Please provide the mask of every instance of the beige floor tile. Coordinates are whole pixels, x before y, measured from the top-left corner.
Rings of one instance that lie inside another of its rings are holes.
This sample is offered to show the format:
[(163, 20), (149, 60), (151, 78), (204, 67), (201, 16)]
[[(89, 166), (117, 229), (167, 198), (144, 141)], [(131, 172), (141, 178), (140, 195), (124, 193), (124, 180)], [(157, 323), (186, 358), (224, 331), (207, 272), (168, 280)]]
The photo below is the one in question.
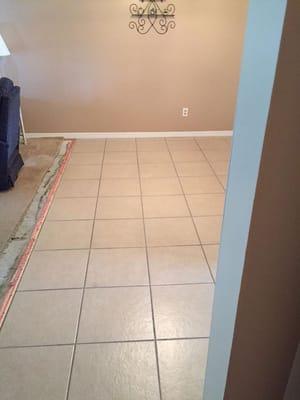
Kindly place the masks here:
[(151, 151), (151, 152), (164, 151), (168, 151), (168, 148), (164, 139), (147, 139), (145, 140), (138, 140), (137, 142), (137, 146), (138, 152)]
[(162, 394), (163, 400), (201, 400), (204, 387), (205, 374), (208, 348), (208, 339), (193, 339), (195, 340), (166, 341), (158, 342), (158, 356), (159, 360)]
[(223, 214), (224, 202), (224, 194), (199, 194), (195, 195), (187, 195), (187, 201), (189, 205), (191, 212), (193, 216), (221, 215)]
[(140, 195), (140, 184), (138, 178), (131, 178), (127, 179), (102, 179), (100, 186), (100, 196), (136, 196)]
[(189, 210), (186, 203), (185, 197), (182, 195), (174, 195), (172, 196), (151, 196), (143, 197), (143, 202), (144, 214), (145, 218), (160, 217), (184, 217), (190, 215)]
[(175, 162), (192, 162), (205, 161), (205, 158), (203, 154), (200, 150), (199, 147), (197, 151), (179, 150), (171, 151), (172, 157)]
[(128, 152), (135, 152), (136, 150), (136, 146), (135, 139), (109, 139), (107, 140), (106, 151), (109, 152), (123, 152), (121, 151)]
[(183, 188), (184, 192), (187, 194), (192, 194), (213, 193), (224, 193), (224, 190), (222, 186), (219, 182), (217, 178), (213, 176), (209, 176), (205, 177), (184, 177), (180, 178)]
[(102, 152), (99, 152), (95, 153), (73, 153), (71, 156), (68, 164), (71, 165), (100, 165), (102, 162), (103, 157), (103, 153)]
[(99, 219), (115, 219), (130, 218), (134, 218), (138, 219), (143, 217), (142, 208), (141, 197), (126, 197), (101, 197), (98, 202), (96, 218)]
[(228, 173), (229, 163), (230, 162), (224, 161), (211, 161), (211, 163), (212, 167), (217, 175), (226, 175)]
[(79, 179), (99, 179), (101, 174), (101, 166), (99, 165), (68, 165), (66, 169), (63, 176), (63, 180), (72, 179), (76, 180)]
[(144, 195), (178, 195), (182, 194), (182, 191), (180, 183), (177, 177), (173, 178), (151, 178), (141, 179), (142, 193)]
[(103, 169), (102, 178), (106, 179), (107, 178), (137, 178), (138, 176), (138, 169), (137, 164), (104, 164)]
[(99, 185), (99, 180), (63, 180), (60, 184), (58, 189), (56, 193), (56, 198), (77, 197), (97, 197)]
[(213, 275), (216, 280), (216, 276), (218, 261), (219, 249), (219, 245), (204, 245), (203, 248), (208, 262)]
[(119, 343), (105, 344), (79, 345), (76, 352), (73, 372), (71, 383), (69, 400), (81, 400), (87, 398), (88, 393), (88, 400), (160, 400), (159, 392), (154, 342), (143, 343)]
[(162, 219), (146, 219), (145, 222), (147, 241), (148, 246), (167, 246), (184, 245), (188, 245), (199, 244), (199, 243), (194, 227), (193, 223), (191, 218), (164, 218)]
[(229, 148), (228, 144), (225, 142), (223, 138), (213, 137), (207, 137), (199, 138), (201, 137), (197, 138), (196, 139), (197, 143), (198, 143), (202, 150), (225, 150)]
[(152, 284), (180, 284), (193, 283), (212, 282), (208, 266), (200, 246), (180, 246), (176, 247), (163, 247), (149, 248), (148, 252), (149, 256), (149, 264)]
[(176, 167), (179, 177), (198, 176), (212, 176), (213, 172), (211, 168), (207, 162), (205, 161), (199, 162), (198, 162), (176, 163)]
[(232, 146), (232, 140), (233, 140), (232, 136), (227, 136), (229, 137), (224, 137), (222, 138), (225, 143), (229, 146)]
[(89, 252), (88, 250), (64, 250), (59, 251), (48, 251), (34, 252), (31, 256), (18, 290), (32, 290), (51, 289), (74, 288), (83, 287)]
[(135, 151), (133, 152), (127, 151), (129, 152), (106, 152), (105, 155), (104, 160), (104, 164), (133, 164), (137, 163), (137, 155)]
[(105, 147), (105, 140), (97, 139), (85, 139), (83, 140), (76, 140), (75, 144), (73, 148), (73, 153), (86, 153), (103, 152), (103, 151)]
[(177, 141), (179, 140), (175, 140), (169, 139), (171, 140), (167, 140), (170, 151), (175, 151), (173, 150), (180, 151), (198, 151), (199, 149), (199, 147), (196, 142), (192, 139), (183, 140)]
[(190, 136), (169, 136), (164, 139), (168, 142), (171, 141), (173, 142), (176, 141), (194, 141), (196, 137), (192, 135), (188, 135)]
[(36, 250), (43, 250), (76, 249), (85, 249), (90, 247), (90, 244), (92, 232), (93, 221), (47, 221), (44, 225), (40, 233), (36, 246)]
[(157, 336), (158, 339), (179, 338), (204, 337), (208, 337), (210, 333), (210, 326), (212, 310), (214, 286), (213, 284), (202, 284), (198, 285), (156, 286), (152, 287), (155, 323)]
[(204, 153), (208, 160), (212, 162), (217, 161), (224, 161), (229, 162), (230, 156), (230, 151), (226, 149), (222, 149), (220, 150), (204, 150)]
[(146, 253), (144, 248), (130, 248), (128, 249), (112, 249), (92, 250), (91, 252), (87, 278), (87, 286), (90, 287), (115, 286), (148, 285), (148, 274)]
[(47, 216), (47, 220), (83, 220), (94, 219), (97, 198), (92, 198), (59, 198), (55, 199), (49, 211)]
[(143, 221), (141, 220), (97, 220), (95, 223), (92, 246), (94, 248), (111, 248), (134, 247), (144, 247), (145, 243)]
[(172, 164), (165, 163), (162, 163), (158, 164), (141, 164), (140, 166), (140, 170), (141, 178), (157, 178), (176, 177), (176, 173), (175, 169)]
[(226, 190), (227, 186), (228, 176), (226, 175), (218, 175), (218, 179), (220, 180)]
[(222, 217), (220, 216), (208, 216), (204, 217), (196, 217), (194, 218), (195, 222), (202, 245), (203, 244), (216, 244), (220, 243), (221, 235), (222, 221)]
[(26, 348), (4, 349), (0, 349), (0, 376), (1, 400), (33, 400), (40, 399), (47, 400), (64, 400), (68, 384), (72, 353), (72, 346), (51, 346), (49, 347)]
[(12, 304), (0, 334), (0, 347), (60, 344), (69, 344), (74, 342), (82, 294), (82, 290), (69, 290), (22, 292), (17, 293)]
[(107, 288), (87, 289), (85, 293), (79, 329), (79, 334), (78, 341), (83, 343), (92, 342), (120, 341), (129, 340), (153, 339), (153, 329), (151, 309), (150, 291), (148, 287), (125, 287), (120, 288)]
[(150, 164), (165, 163), (172, 163), (172, 160), (168, 151), (147, 151), (143, 152), (138, 152), (139, 162), (142, 164), (147, 164), (152, 163)]

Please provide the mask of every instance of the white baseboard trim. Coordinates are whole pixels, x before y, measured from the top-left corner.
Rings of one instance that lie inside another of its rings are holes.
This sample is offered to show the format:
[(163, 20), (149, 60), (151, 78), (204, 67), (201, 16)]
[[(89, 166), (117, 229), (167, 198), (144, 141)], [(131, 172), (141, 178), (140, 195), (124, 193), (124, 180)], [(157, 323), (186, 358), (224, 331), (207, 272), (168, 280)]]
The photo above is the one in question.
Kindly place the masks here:
[(65, 139), (98, 139), (117, 138), (115, 139), (124, 138), (144, 138), (167, 137), (213, 137), (215, 136), (228, 137), (232, 136), (233, 132), (228, 130), (226, 131), (185, 131), (151, 132), (75, 132), (53, 133), (28, 133), (25, 135), (29, 138), (49, 138), (62, 137)]

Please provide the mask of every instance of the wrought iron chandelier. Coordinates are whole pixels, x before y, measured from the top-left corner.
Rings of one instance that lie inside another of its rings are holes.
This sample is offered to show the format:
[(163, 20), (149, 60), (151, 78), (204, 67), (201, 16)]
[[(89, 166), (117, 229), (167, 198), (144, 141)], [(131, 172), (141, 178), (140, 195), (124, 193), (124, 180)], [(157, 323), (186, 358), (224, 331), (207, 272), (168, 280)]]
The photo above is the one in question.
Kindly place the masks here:
[(131, 29), (135, 29), (140, 34), (146, 34), (152, 30), (161, 35), (166, 34), (170, 29), (174, 29), (176, 25), (174, 18), (175, 18), (175, 5), (171, 4), (163, 5), (167, 0), (140, 0), (140, 2), (145, 4), (139, 5), (135, 3), (131, 4), (129, 8), (130, 10), (132, 20), (130, 21), (129, 26)]

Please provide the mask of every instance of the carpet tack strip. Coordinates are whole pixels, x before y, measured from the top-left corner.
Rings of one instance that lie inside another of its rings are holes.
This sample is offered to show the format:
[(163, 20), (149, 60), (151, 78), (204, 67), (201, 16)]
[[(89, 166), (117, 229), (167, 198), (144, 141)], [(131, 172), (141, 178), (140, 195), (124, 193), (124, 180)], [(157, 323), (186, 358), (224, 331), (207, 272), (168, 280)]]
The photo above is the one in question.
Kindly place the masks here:
[(36, 242), (39, 234), (51, 205), (61, 180), (64, 171), (71, 155), (72, 149), (74, 145), (74, 139), (68, 143), (67, 147), (66, 152), (58, 169), (55, 176), (54, 181), (47, 195), (45, 202), (40, 211), (35, 225), (28, 243), (25, 248), (21, 256), (18, 261), (16, 266), (16, 270), (10, 281), (8, 285), (8, 289), (0, 306), (0, 329), (1, 329), (21, 279)]

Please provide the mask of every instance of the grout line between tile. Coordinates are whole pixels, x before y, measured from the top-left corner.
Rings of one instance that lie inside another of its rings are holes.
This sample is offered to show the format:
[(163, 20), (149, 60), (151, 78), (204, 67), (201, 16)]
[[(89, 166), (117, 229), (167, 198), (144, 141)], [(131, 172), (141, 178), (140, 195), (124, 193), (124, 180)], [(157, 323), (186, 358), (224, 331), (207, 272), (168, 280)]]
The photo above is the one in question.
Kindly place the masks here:
[[(202, 152), (206, 160), (210, 166), (216, 178), (221, 185), (224, 189), (225, 199), (227, 190), (225, 186), (220, 179), (213, 166), (207, 157), (205, 153), (202, 149), (197, 140), (194, 139), (201, 152)], [(204, 244), (202, 244), (202, 248), (204, 255), (205, 258), (209, 267), (214, 282), (216, 282), (216, 279), (215, 279), (211, 269), (210, 264), (207, 257), (206, 253), (203, 247)], [(224, 211), (226, 210), (223, 210), (223, 218), (224, 216)], [(225, 209), (225, 205), (224, 203), (224, 207)]]
[[(211, 162), (208, 158), (205, 153), (202, 149), (197, 140), (194, 139), (196, 143), (199, 148), (199, 149), (205, 158), (206, 162), (208, 163), (214, 174), (216, 178), (223, 188), (224, 188), (225, 194), (226, 196), (226, 189), (215, 170)], [(229, 159), (228, 163), (230, 161)]]
[(74, 364), (76, 353), (79, 330), (82, 312), (85, 293), (85, 288), (87, 280), (88, 271), (91, 254), (95, 223), (96, 219), (96, 215), (99, 198), (100, 187), (101, 183), (101, 179), (103, 171), (103, 167), (104, 157), (107, 141), (105, 139), (104, 143), (104, 147), (101, 166), (100, 177), (99, 181), (97, 197), (96, 204), (94, 212), (94, 217), (90, 241), (89, 251), (86, 268), (84, 280), (84, 287), (82, 293), (81, 301), (79, 311), (75, 335), (75, 340), (71, 360), (70, 369), (67, 386), (66, 393), (66, 400), (69, 399), (71, 383)]
[[(180, 178), (178, 174), (176, 166), (174, 161), (173, 156), (170, 151), (169, 146), (167, 140), (166, 143), (168, 150), (169, 148), (170, 155), (180, 183), (182, 189), (186, 204), (190, 214), (195, 231), (201, 247), (202, 252), (205, 258), (208, 269), (213, 283), (215, 283), (215, 281), (211, 268), (209, 264), (203, 248), (203, 245), (198, 231), (194, 218), (196, 216), (193, 216), (189, 203), (187, 199), (187, 196), (183, 189), (183, 186)], [(198, 148), (199, 146), (197, 142)]]
[[(50, 249), (39, 249), (33, 250), (36, 252), (57, 251), (68, 251), (89, 250), (89, 248), (54, 248)], [(198, 244), (190, 244), (188, 245), (184, 244), (170, 245), (164, 245), (146, 246), (149, 248), (157, 248), (178, 247), (182, 247), (191, 246), (195, 247), (197, 246), (201, 246), (201, 244), (197, 243)], [(128, 247), (93, 247), (92, 250), (101, 250), (120, 249), (126, 249), (139, 248), (145, 248), (145, 246), (130, 246)], [(219, 245), (221, 243), (217, 242), (211, 242), (207, 243), (202, 243), (202, 245)]]
[[(146, 219), (144, 220), (163, 219), (179, 219), (190, 218), (190, 213), (189, 215), (179, 216), (181, 215), (175, 216), (177, 215), (151, 217), (147, 217), (143, 218), (144, 217), (136, 218), (123, 217), (113, 218), (95, 218), (96, 221), (97, 220), (107, 221), (120, 220), (141, 220)], [(94, 220), (94, 218), (71, 219), (48, 219), (47, 217), (47, 222), (64, 222), (85, 221), (90, 221)], [(193, 215), (192, 218), (203, 217), (217, 217), (215, 216), (221, 217), (224, 215), (220, 214), (206, 214), (204, 215)], [(140, 199), (140, 196), (133, 196), (135, 197), (139, 197)], [(98, 201), (95, 203), (98, 203), (99, 199)]]
[[(126, 288), (130, 288), (149, 287), (149, 284), (142, 284), (138, 285), (126, 285), (104, 286), (90, 286), (74, 287), (52, 288), (27, 289), (18, 290), (18, 293), (26, 293), (52, 291), (61, 291), (76, 290), (80, 290), (87, 289), (85, 290), (102, 289), (111, 289)], [(211, 282), (195, 282), (173, 283), (163, 283), (151, 284), (152, 287), (159, 287), (180, 286), (193, 286), (198, 285), (196, 286), (205, 285), (210, 285), (214, 283), (215, 282), (209, 281)]]
[[(215, 171), (213, 175), (200, 175), (202, 176), (194, 175), (181, 175), (173, 176), (175, 175), (161, 176), (141, 176), (142, 181), (143, 180), (164, 179), (175, 179), (177, 176), (180, 180), (180, 178), (184, 178), (209, 177), (215, 176)], [(126, 177), (103, 177), (102, 179), (103, 181), (110, 180), (130, 180), (134, 179), (138, 180), (138, 176), (128, 176)], [(95, 177), (83, 178), (82, 177), (78, 178), (68, 178), (64, 177), (63, 179), (64, 183), (66, 181), (76, 181), (81, 180), (79, 181), (86, 180), (99, 180), (100, 178), (99, 177)], [(119, 165), (121, 168), (122, 164), (115, 164), (113, 165)], [(153, 165), (160, 164), (162, 163), (155, 163), (157, 164), (153, 164)], [(219, 178), (217, 182), (220, 182)], [(221, 175), (225, 175), (223, 174), (218, 174)]]
[(152, 320), (154, 339), (155, 350), (156, 364), (157, 371), (158, 383), (159, 394), (160, 400), (162, 400), (162, 395), (161, 382), (160, 371), (158, 351), (157, 338), (155, 320), (154, 311), (153, 296), (151, 284), (151, 276), (149, 262), (149, 256), (148, 251), (146, 231), (144, 213), (144, 207), (142, 195), (142, 188), (140, 168), (140, 164), (138, 155), (137, 142), (135, 138), (135, 140), (138, 163), (138, 171), (140, 190), (140, 196), (142, 208), (143, 223), (144, 237), (146, 247), (145, 247), (147, 263), (148, 280), (149, 284), (149, 289), (151, 305), (151, 310)]
[[(102, 345), (112, 344), (135, 343), (148, 343), (155, 342), (155, 339), (134, 339), (136, 340), (110, 341), (105, 341), (77, 342), (77, 345)], [(52, 344), (44, 344), (11, 346), (6, 346), (0, 347), (0, 351), (9, 349), (38, 348), (45, 348), (70, 346), (74, 347), (74, 343), (56, 343)], [(194, 337), (179, 337), (161, 338), (157, 338), (156, 341), (158, 342), (174, 341), (195, 340), (210, 339), (206, 336), (196, 336)]]

